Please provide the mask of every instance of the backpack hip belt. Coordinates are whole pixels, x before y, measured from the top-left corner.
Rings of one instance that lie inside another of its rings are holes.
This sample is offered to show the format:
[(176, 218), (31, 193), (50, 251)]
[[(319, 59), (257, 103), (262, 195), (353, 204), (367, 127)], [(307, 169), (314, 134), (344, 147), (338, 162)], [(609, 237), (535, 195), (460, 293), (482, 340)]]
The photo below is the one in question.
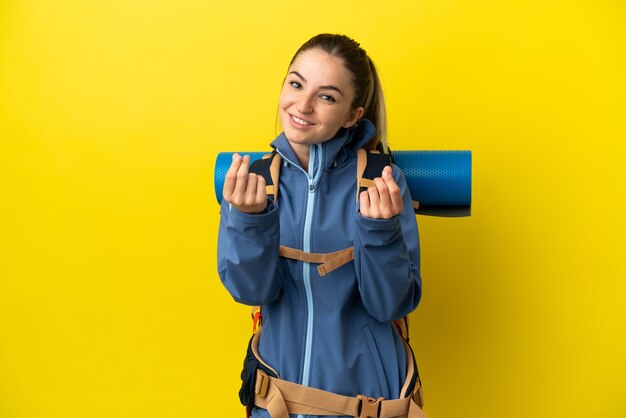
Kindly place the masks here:
[[(289, 418), (291, 414), (297, 414), (327, 416), (343, 416), (357, 418), (427, 418), (422, 410), (423, 402), (421, 387), (419, 379), (414, 380), (415, 371), (412, 351), (406, 342), (404, 343), (407, 354), (408, 371), (404, 386), (401, 393), (409, 392), (407, 397), (387, 400), (381, 397), (376, 399), (361, 394), (354, 397), (341, 395), (287, 381), (276, 377), (272, 377), (262, 370), (257, 369), (256, 376), (254, 402), (256, 406), (267, 410), (271, 418)], [(260, 333), (256, 333), (252, 341), (253, 351), (258, 358), (258, 342)], [(409, 391), (410, 384), (414, 384), (413, 390)]]

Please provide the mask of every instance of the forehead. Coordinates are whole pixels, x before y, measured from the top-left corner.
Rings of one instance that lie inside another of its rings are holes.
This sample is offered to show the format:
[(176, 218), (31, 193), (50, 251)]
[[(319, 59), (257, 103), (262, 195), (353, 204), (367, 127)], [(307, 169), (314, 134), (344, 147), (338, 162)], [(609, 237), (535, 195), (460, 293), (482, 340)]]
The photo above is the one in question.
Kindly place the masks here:
[(294, 60), (288, 71), (296, 71), (306, 79), (308, 83), (313, 83), (323, 85), (335, 85), (339, 87), (346, 87), (351, 86), (352, 77), (349, 71), (346, 67), (342, 58), (330, 54), (318, 48), (314, 48), (300, 53)]

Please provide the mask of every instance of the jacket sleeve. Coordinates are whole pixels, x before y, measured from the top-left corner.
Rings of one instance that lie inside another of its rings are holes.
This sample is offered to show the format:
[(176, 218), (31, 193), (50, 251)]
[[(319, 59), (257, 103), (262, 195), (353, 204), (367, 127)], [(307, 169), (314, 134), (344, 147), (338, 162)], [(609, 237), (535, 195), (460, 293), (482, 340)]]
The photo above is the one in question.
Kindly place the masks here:
[(366, 218), (357, 211), (356, 218), (354, 249), (354, 259), (359, 289), (362, 301), (368, 313), (380, 321), (385, 322), (401, 318), (407, 315), (417, 307), (421, 298), (422, 286), (420, 272), (420, 249), (417, 225), (410, 195), (405, 177), (398, 167), (393, 165), (393, 174), (403, 196), (403, 213), (388, 220)]
[(278, 298), (281, 290), (281, 281), (277, 271), (279, 244), (279, 216), (277, 207), (272, 203), (268, 205), (266, 212), (262, 214), (248, 214), (239, 211), (223, 199), (221, 206), (221, 216), (218, 240), (218, 271), (221, 281), (232, 296), (238, 302), (250, 305), (260, 305), (267, 304)]

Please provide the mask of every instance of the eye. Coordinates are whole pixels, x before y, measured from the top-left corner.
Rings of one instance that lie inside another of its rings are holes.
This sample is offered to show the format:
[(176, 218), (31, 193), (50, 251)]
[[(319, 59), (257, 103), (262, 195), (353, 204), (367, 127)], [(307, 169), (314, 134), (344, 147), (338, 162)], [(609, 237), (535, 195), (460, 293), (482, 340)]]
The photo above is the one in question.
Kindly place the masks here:
[(329, 95), (325, 94), (322, 94), (319, 96), (322, 100), (327, 101), (333, 103), (336, 101), (335, 98)]
[(296, 89), (300, 89), (302, 86), (299, 82), (295, 81), (290, 81), (290, 85), (294, 88)]

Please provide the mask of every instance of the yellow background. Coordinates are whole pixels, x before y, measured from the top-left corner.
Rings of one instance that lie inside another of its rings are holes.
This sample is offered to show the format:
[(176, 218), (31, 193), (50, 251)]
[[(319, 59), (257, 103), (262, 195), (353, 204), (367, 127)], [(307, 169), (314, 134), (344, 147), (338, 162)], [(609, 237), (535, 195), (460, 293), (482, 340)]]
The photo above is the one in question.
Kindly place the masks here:
[(624, 145), (626, 138), (626, 4), (618, 0), (474, 0), (262, 2), (156, 1), (3, 0), (0, 4), (0, 418), (193, 417), (242, 417), (237, 397), (239, 371), (250, 329), (248, 309), (233, 302), (215, 274), (218, 210), (213, 191), (213, 166), (218, 151), (265, 150), (276, 132), (276, 106), (282, 78), (292, 55), (300, 44), (318, 32), (344, 32), (361, 42), (378, 64), (387, 96), (391, 144), (394, 149), (469, 149), (473, 151), (473, 216), (465, 219), (417, 218), (421, 229), (424, 299), (412, 318), (413, 340), (425, 386), (426, 411), (431, 418), (626, 417), (626, 313)]

